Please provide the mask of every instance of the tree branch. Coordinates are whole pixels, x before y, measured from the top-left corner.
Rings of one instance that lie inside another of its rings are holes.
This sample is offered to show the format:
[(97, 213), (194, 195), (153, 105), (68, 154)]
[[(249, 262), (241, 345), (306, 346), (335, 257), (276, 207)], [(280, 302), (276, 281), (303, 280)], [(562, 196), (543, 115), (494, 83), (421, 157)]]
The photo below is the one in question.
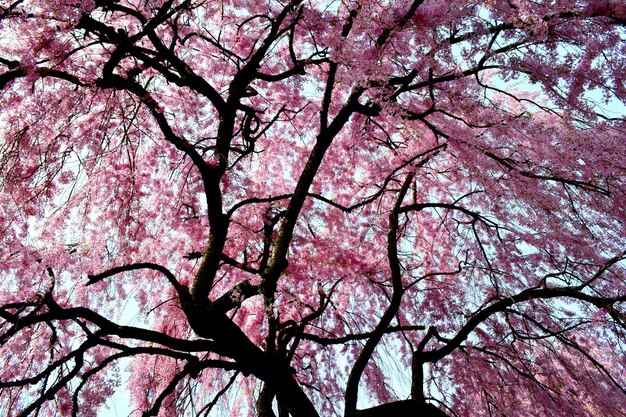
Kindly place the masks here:
[(155, 263), (146, 262), (142, 263), (138, 263), (118, 266), (97, 274), (88, 274), (88, 283), (85, 285), (92, 285), (104, 279), (120, 273), (136, 270), (141, 270), (145, 269), (157, 271), (163, 274), (178, 293), (181, 291), (183, 286), (179, 283), (174, 274), (165, 267)]

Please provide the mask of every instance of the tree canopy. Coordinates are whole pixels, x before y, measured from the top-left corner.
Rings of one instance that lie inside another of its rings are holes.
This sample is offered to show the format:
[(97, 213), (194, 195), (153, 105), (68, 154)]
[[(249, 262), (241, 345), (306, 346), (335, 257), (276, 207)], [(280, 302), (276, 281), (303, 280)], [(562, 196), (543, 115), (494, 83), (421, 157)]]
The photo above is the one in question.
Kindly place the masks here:
[(470, 1), (414, 0), (257, 0), (0, 0), (0, 413), (11, 416), (96, 416), (116, 391), (126, 390), (134, 416), (376, 417), (381, 416), (626, 416), (626, 118), (626, 4), (620, 0)]

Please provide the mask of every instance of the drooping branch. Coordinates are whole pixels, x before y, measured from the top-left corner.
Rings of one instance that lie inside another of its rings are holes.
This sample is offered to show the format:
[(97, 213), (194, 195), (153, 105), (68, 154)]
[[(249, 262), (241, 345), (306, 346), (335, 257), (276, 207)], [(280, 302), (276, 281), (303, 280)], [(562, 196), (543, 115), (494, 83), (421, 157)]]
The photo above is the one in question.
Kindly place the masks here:
[(499, 164), (509, 170), (514, 171), (525, 177), (544, 181), (560, 183), (564, 185), (568, 185), (590, 192), (595, 192), (607, 196), (611, 195), (610, 190), (590, 182), (573, 179), (555, 175), (538, 174), (531, 171), (518, 168), (517, 163), (513, 160), (499, 156), (490, 151), (485, 150), (484, 154), (494, 160)]
[(612, 310), (613, 314), (619, 317), (621, 315), (613, 309), (613, 304), (621, 302), (626, 302), (626, 294), (615, 297), (597, 297), (586, 294), (573, 287), (564, 287), (560, 288), (532, 288), (524, 290), (517, 294), (504, 299), (501, 299), (480, 310), (473, 316), (468, 321), (447, 344), (440, 348), (423, 352), (420, 356), (421, 361), (426, 362), (435, 362), (448, 355), (456, 349), (460, 347), (463, 341), (465, 341), (471, 332), (493, 315), (504, 311), (513, 305), (527, 301), (558, 298), (570, 298), (589, 303), (599, 308), (607, 308)]
[[(517, 315), (527, 321), (544, 333), (536, 337), (541, 339), (552, 338), (556, 339), (564, 345), (576, 351), (601, 373), (618, 389), (626, 396), (626, 387), (619, 383), (609, 369), (594, 358), (592, 354), (588, 352), (576, 342), (574, 338), (566, 336), (566, 333), (572, 331), (573, 329), (582, 325), (581, 323), (577, 323), (577, 325), (570, 328), (559, 330), (552, 330), (534, 318), (527, 314), (513, 310), (508, 310), (507, 312)], [(517, 336), (520, 333), (516, 331)]]
[(163, 388), (158, 396), (154, 401), (152, 407), (142, 413), (142, 417), (149, 417), (158, 416), (159, 413), (164, 400), (173, 393), (177, 385), (185, 378), (189, 376), (192, 371), (190, 364), (188, 364), (179, 372), (173, 376), (165, 388)]
[(74, 377), (78, 374), (84, 363), (84, 357), (83, 359), (84, 350), (92, 346), (89, 342), (82, 345), (83, 349), (77, 352), (74, 358), (74, 365), (66, 374), (56, 380), (54, 384), (49, 389), (44, 389), (30, 405), (23, 409), (21, 413), (17, 414), (17, 417), (27, 417), (36, 410), (40, 409), (44, 403), (53, 399), (58, 392), (67, 386)]

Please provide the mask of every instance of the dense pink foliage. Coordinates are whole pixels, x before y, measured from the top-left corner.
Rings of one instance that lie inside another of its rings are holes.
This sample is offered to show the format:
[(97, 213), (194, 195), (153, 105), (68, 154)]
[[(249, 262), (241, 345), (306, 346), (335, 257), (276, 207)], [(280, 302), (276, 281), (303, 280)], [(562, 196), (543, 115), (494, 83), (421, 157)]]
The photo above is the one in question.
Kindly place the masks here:
[(135, 416), (384, 416), (406, 407), (423, 416), (626, 416), (626, 120), (626, 3), (621, 1), (415, 0), (278, 1), (133, 0), (0, 0), (0, 415), (95, 416), (117, 389), (126, 390)]

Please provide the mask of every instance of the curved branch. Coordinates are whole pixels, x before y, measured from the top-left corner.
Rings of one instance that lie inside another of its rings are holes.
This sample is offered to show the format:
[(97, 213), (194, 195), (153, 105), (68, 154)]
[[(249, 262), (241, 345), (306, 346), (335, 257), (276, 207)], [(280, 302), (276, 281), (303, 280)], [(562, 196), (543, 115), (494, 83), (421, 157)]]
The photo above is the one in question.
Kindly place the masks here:
[[(374, 335), (374, 331), (355, 334), (350, 334), (333, 338), (320, 336), (309, 333), (303, 333), (301, 336), (302, 339), (311, 341), (324, 346), (339, 344), (344, 344), (348, 342), (368, 339)], [(412, 326), (390, 326), (382, 332), (385, 334), (408, 331), (418, 331), (425, 330), (425, 326), (419, 325)]]
[[(42, 78), (50, 77), (67, 81), (77, 86), (85, 87), (88, 84), (83, 83), (78, 77), (66, 72), (54, 69), (42, 67), (44, 68), (36, 68), (32, 70)], [(0, 74), (0, 90), (4, 88), (7, 84), (16, 79), (26, 77), (30, 71), (20, 66), (17, 62), (18, 67)]]
[(165, 267), (155, 263), (146, 262), (140, 263), (130, 264), (112, 268), (103, 272), (96, 274), (87, 274), (88, 280), (87, 286), (92, 285), (104, 279), (123, 272), (146, 269), (158, 271), (163, 274), (176, 290), (179, 294), (183, 286), (179, 283), (174, 274)]
[(278, 278), (287, 266), (287, 252), (293, 236), (293, 232), (303, 206), (309, 192), (310, 187), (314, 180), (321, 165), (325, 155), (332, 142), (353, 114), (355, 105), (365, 89), (359, 88), (351, 94), (337, 115), (327, 128), (323, 129), (317, 136), (315, 144), (300, 175), (277, 236), (275, 240), (272, 254), (266, 269), (261, 273), (264, 279), (262, 288), (265, 296), (269, 299), (273, 299)]
[[(306, 194), (309, 196), (332, 206), (346, 213), (349, 213), (361, 207), (373, 202), (383, 194), (387, 186), (393, 179), (396, 174), (408, 166), (415, 163), (415, 166), (420, 167), (424, 166), (429, 160), (438, 154), (438, 153), (447, 148), (447, 144), (441, 144), (418, 154), (410, 158), (392, 170), (392, 172), (384, 179), (382, 184), (377, 192), (357, 203), (350, 206), (345, 206), (318, 194), (310, 193)], [(415, 162), (422, 157), (422, 160), (416, 163)]]
[(560, 177), (555, 175), (547, 175), (537, 174), (530, 171), (518, 169), (515, 162), (511, 159), (500, 157), (487, 150), (483, 150), (484, 154), (492, 159), (502, 166), (506, 168), (510, 171), (514, 171), (523, 176), (529, 178), (560, 183), (560, 184), (569, 185), (590, 192), (596, 192), (605, 196), (611, 196), (610, 190), (588, 182)]
[(174, 350), (190, 352), (215, 352), (219, 354), (224, 354), (213, 341), (203, 339), (189, 340), (176, 338), (163, 333), (131, 326), (118, 325), (86, 307), (78, 307), (64, 308), (60, 306), (48, 295), (44, 303), (48, 306), (48, 311), (39, 314), (22, 317), (12, 321), (13, 325), (3, 336), (1, 341), (7, 340), (21, 330), (34, 324), (62, 320), (70, 320), (83, 319), (99, 327), (102, 335), (113, 335), (122, 338), (140, 340), (159, 344)]
[(575, 299), (589, 303), (599, 308), (605, 308), (612, 307), (613, 303), (626, 301), (626, 295), (613, 298), (606, 298), (590, 296), (579, 291), (574, 287), (564, 287), (562, 288), (535, 288), (527, 289), (515, 295), (502, 299), (479, 311), (469, 320), (447, 344), (440, 348), (424, 352), (419, 355), (421, 362), (436, 362), (456, 350), (469, 335), (473, 331), (481, 324), (494, 314), (504, 311), (513, 305), (527, 301), (543, 299), (549, 299), (562, 297)]
[(420, 211), (426, 208), (441, 208), (458, 211), (465, 214), (470, 217), (474, 220), (479, 221), (484, 224), (488, 227), (497, 227), (497, 224), (489, 220), (477, 213), (461, 206), (451, 203), (416, 203), (414, 204), (406, 205), (401, 207), (400, 210), (401, 213), (405, 213), (411, 211)]
[(154, 402), (152, 407), (148, 410), (142, 413), (142, 417), (147, 417), (158, 416), (161, 406), (166, 397), (174, 392), (174, 390), (180, 381), (190, 374), (191, 370), (188, 363), (182, 371), (178, 373), (172, 378), (168, 384), (161, 392)]
[(250, 204), (261, 203), (265, 203), (283, 200), (291, 198), (294, 194), (282, 194), (282, 195), (266, 197), (267, 198), (258, 198), (254, 197), (239, 201), (235, 204), (228, 210), (227, 215), (230, 219), (235, 211), (244, 206)]
[(397, 401), (384, 404), (371, 408), (357, 411), (355, 415), (357, 417), (378, 417), (401, 416), (413, 416), (436, 417), (447, 417), (449, 416), (435, 406), (424, 401), (410, 400), (405, 400), (401, 401)]
[(387, 252), (391, 277), (393, 292), (390, 303), (371, 335), (367, 340), (362, 350), (356, 359), (349, 375), (344, 396), (345, 400), (345, 416), (355, 416), (358, 396), (358, 389), (361, 377), (376, 347), (380, 341), (385, 331), (397, 313), (399, 308), (404, 290), (402, 282), (402, 277), (400, 261), (398, 255), (398, 230), (399, 226), (398, 219), (402, 203), (415, 176), (414, 172), (410, 172), (407, 176), (399, 192), (393, 209), (389, 215), (389, 223), (387, 237)]

